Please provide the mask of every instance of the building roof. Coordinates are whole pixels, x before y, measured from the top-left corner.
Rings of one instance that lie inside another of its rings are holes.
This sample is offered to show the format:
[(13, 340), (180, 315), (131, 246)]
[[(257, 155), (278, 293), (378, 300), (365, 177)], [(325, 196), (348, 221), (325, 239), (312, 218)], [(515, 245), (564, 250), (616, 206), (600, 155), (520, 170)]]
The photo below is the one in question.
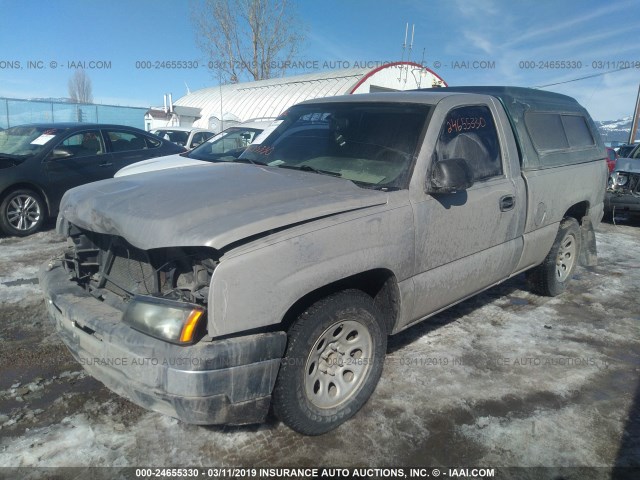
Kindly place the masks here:
[(323, 71), (323, 72), (205, 88), (188, 94), (175, 102), (176, 106), (200, 108), (200, 118), (193, 126), (208, 127), (221, 119), (225, 121), (240, 122), (253, 118), (276, 117), (290, 106), (308, 99), (348, 94), (365, 93), (372, 91), (405, 90), (436, 86), (446, 86), (445, 82), (436, 74), (427, 68), (416, 63), (406, 62), (397, 62), (373, 68), (355, 68)]
[(172, 115), (162, 110), (154, 109), (150, 109), (145, 112), (145, 116), (149, 115), (153, 118), (162, 119), (166, 119), (170, 117)]

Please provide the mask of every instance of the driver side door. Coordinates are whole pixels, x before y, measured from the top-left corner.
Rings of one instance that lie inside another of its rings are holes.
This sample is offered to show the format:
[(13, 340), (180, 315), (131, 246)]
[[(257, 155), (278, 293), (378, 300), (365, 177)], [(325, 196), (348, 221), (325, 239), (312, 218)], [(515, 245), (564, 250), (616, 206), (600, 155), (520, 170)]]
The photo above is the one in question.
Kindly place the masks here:
[[(494, 104), (472, 104), (450, 108), (444, 116), (431, 158), (431, 167), (438, 161), (449, 158), (463, 158), (473, 171), (474, 184), (466, 190), (453, 193), (427, 193), (423, 190), (413, 203), (416, 238), (416, 275), (414, 279), (415, 296), (413, 319), (423, 318), (505, 279), (513, 272), (520, 257), (523, 245), (521, 235), (525, 217), (526, 201), (521, 177), (514, 178), (504, 143), (506, 139), (496, 119), (499, 112)], [(429, 169), (423, 184), (429, 183)]]

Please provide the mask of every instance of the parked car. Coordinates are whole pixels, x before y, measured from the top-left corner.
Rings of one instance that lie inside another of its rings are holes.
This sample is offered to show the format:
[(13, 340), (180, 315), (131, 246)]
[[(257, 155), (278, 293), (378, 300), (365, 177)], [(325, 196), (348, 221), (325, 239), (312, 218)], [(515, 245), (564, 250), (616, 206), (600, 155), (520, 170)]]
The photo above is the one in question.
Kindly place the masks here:
[(154, 134), (164, 139), (172, 142), (187, 149), (191, 149), (200, 145), (216, 134), (214, 131), (200, 128), (182, 127), (176, 126), (178, 127), (162, 127), (151, 130), (150, 133)]
[(617, 150), (618, 159), (619, 158), (629, 158), (632, 151), (635, 148), (640, 144), (636, 143), (634, 144), (625, 144), (620, 146)]
[(606, 147), (607, 156), (606, 160), (609, 172), (611, 172), (614, 170), (616, 163), (617, 158), (618, 160), (618, 155), (614, 149), (609, 147)]
[(182, 152), (183, 148), (133, 127), (114, 125), (79, 123), (57, 123), (53, 124), (37, 124), (12, 127), (0, 132), (0, 229), (7, 235), (25, 236), (38, 231), (47, 217), (57, 216), (60, 199), (68, 189), (83, 184), (112, 177), (123, 166), (148, 158)]
[[(596, 260), (594, 227), (601, 221), (607, 171), (602, 140), (587, 111), (570, 97), (540, 90), (505, 87), (471, 87), (356, 95), (313, 100), (291, 107), (234, 162), (186, 168), (179, 177), (168, 171), (116, 179), (70, 190), (63, 199), (57, 228), (75, 248), (41, 268), (40, 281), (48, 311), (63, 341), (91, 375), (135, 403), (194, 424), (262, 422), (270, 408), (292, 429), (311, 436), (327, 432), (353, 416), (373, 393), (382, 371), (388, 337), (525, 270), (534, 291), (553, 296), (564, 292), (578, 263), (593, 265)], [(102, 362), (83, 361), (96, 357)]]
[(210, 162), (218, 162), (236, 160), (244, 150), (273, 120), (265, 121), (246, 122), (237, 126), (231, 127), (212, 137), (203, 144), (186, 153), (147, 160), (127, 166), (117, 172), (114, 177), (117, 177), (171, 168), (201, 165)]
[(605, 212), (609, 215), (613, 215), (615, 211), (636, 214), (640, 213), (640, 144), (637, 144), (629, 154), (627, 158), (619, 158), (614, 169), (609, 178), (605, 200)]

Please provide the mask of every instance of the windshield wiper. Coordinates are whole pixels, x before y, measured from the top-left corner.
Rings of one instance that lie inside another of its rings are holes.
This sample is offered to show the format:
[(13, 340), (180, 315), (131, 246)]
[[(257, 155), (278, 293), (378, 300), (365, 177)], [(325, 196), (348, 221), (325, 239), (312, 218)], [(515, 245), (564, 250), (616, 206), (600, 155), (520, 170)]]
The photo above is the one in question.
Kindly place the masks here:
[(329, 175), (337, 177), (341, 177), (342, 175), (341, 173), (317, 169), (308, 165), (278, 165), (278, 168), (292, 169), (296, 170), (305, 171), (321, 174)]
[(25, 155), (17, 155), (4, 153), (0, 153), (0, 158), (8, 159), (13, 160), (17, 160), (21, 159), (25, 157)]
[(236, 158), (233, 160), (229, 160), (230, 162), (239, 163), (248, 163), (256, 165), (267, 165), (267, 163), (261, 161), (253, 160), (252, 160), (248, 158)]

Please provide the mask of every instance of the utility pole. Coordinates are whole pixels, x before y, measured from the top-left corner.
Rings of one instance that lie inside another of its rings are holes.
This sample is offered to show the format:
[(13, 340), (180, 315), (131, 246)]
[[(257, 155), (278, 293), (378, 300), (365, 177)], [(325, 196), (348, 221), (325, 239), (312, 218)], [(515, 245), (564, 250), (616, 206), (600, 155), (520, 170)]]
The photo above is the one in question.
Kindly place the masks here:
[(634, 113), (633, 119), (628, 142), (630, 144), (634, 144), (638, 126), (638, 122), (640, 114), (640, 85), (639, 85), (637, 98)]

